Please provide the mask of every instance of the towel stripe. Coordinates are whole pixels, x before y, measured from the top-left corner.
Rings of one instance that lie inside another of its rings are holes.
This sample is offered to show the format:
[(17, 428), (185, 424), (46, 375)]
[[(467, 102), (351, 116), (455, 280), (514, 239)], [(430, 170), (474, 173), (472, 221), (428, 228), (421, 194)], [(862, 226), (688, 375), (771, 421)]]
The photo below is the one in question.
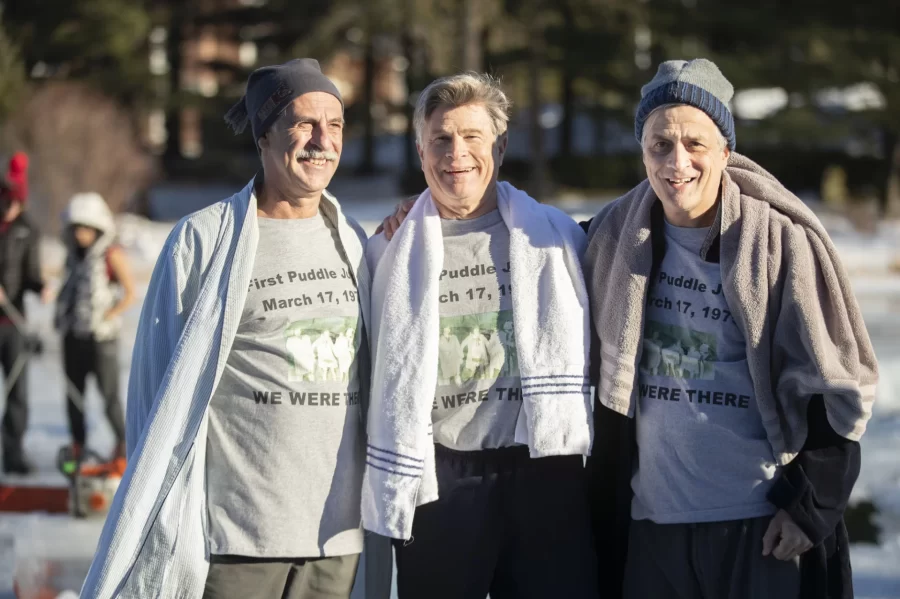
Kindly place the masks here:
[(405, 459), (415, 462), (419, 463), (423, 463), (426, 461), (424, 459), (420, 459), (402, 454), (387, 450), (382, 449), (371, 444), (367, 442), (367, 447), (371, 449), (375, 450), (379, 452), (388, 454)]
[(580, 379), (586, 379), (589, 377), (583, 374), (581, 375), (576, 375), (542, 375), (536, 376), (520, 377), (520, 380), (524, 381), (526, 380), (549, 379), (559, 379), (563, 378)]
[(590, 394), (590, 389), (584, 389), (579, 392), (577, 391), (561, 391), (547, 392), (523, 393), (523, 395), (527, 395), (530, 397), (537, 396), (560, 395), (583, 395)]
[(379, 466), (368, 461), (367, 460), (366, 464), (371, 467), (384, 472), (391, 474), (412, 478), (421, 478), (421, 474), (411, 474), (395, 471), (385, 468)]
[(553, 383), (530, 385), (522, 385), (521, 388), (523, 390), (527, 389), (531, 389), (553, 387), (559, 388), (560, 387), (582, 387), (589, 384), (586, 380), (585, 381), (566, 383)]
[(390, 464), (402, 467), (414, 471), (418, 470), (419, 471), (423, 470), (424, 466), (413, 466), (389, 460), (378, 456), (371, 453), (367, 452), (367, 456), (373, 459)]
[(624, 376), (630, 376), (634, 374), (634, 369), (632, 365), (617, 363), (610, 361), (604, 361), (601, 365), (601, 372), (611, 378), (614, 378)]

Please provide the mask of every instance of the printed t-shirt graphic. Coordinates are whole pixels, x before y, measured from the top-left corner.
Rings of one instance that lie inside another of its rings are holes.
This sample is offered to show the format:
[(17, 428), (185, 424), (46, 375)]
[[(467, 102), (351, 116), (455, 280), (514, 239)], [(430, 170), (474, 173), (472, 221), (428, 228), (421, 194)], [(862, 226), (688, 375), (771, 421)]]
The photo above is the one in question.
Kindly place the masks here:
[(699, 254), (710, 229), (706, 228), (679, 228), (666, 223), (666, 253), (649, 289), (639, 374), (637, 413), (638, 465), (631, 484), (635, 493), (631, 515), (636, 519), (649, 519), (658, 523), (684, 523), (734, 520), (768, 515), (777, 511), (765, 498), (778, 469), (758, 410), (749, 371), (744, 337), (723, 294), (720, 265), (704, 261)]
[(307, 219), (259, 219), (259, 244), (247, 300), (237, 334), (220, 383), (211, 401), (207, 458), (209, 528), (212, 553), (260, 557), (311, 557), (352, 554), (361, 551), (360, 506), (363, 449), (356, 356), (359, 350), (361, 321), (356, 286), (340, 252), (336, 233), (320, 215)]
[(496, 210), (478, 218), (466, 220), (442, 220), (444, 263), (440, 278), (439, 295), (440, 325), (438, 379), (432, 414), (434, 441), (451, 449), (470, 451), (514, 445), (515, 427), (521, 405), (521, 387), (513, 322), (509, 264), (509, 231)]

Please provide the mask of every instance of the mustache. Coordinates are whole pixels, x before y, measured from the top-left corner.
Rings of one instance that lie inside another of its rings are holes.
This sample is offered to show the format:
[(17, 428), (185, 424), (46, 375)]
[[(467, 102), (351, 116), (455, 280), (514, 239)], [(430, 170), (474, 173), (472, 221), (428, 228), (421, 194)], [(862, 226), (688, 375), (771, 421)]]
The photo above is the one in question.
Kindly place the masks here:
[(330, 151), (308, 150), (300, 150), (295, 155), (295, 160), (317, 160), (336, 161), (338, 157), (337, 153)]

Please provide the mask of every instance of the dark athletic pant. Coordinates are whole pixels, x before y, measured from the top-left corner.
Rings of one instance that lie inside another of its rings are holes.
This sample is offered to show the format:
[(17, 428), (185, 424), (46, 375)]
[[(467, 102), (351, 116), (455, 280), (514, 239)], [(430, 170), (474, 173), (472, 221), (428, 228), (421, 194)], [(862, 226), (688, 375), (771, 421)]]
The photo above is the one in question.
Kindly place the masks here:
[(489, 592), (492, 599), (593, 599), (597, 598), (596, 562), (586, 501), (582, 456), (565, 456), (531, 459), (525, 446), (469, 452), (458, 452), (436, 445), (436, 466), (440, 499), (416, 508), (411, 541), (394, 541), (396, 554), (399, 599), (485, 599)]
[[(66, 374), (83, 398), (86, 385), (86, 376), (91, 373), (95, 375), (101, 395), (105, 403), (106, 416), (113, 430), (117, 443), (124, 443), (125, 439), (124, 413), (119, 397), (119, 367), (117, 340), (97, 341), (92, 338), (79, 338), (67, 334), (63, 343), (63, 355)], [(80, 406), (67, 394), (67, 411), (73, 441), (83, 447), (86, 441), (84, 406)]]
[(212, 556), (203, 599), (348, 599), (354, 583), (360, 554), (343, 556), (301, 559), (271, 559), (234, 556)]
[[(27, 392), (27, 368), (20, 372), (19, 376), (6, 399), (6, 405), (2, 423), (2, 446), (4, 463), (9, 464), (22, 460), (23, 456), (22, 441), (27, 425), (28, 415)], [(6, 378), (10, 376), (14, 364), (25, 349), (25, 339), (13, 324), (7, 322), (0, 325), (0, 364), (3, 370), (4, 378), (4, 393), (6, 388)]]
[(630, 524), (629, 543), (623, 595), (624, 599), (664, 598), (669, 599), (798, 599), (800, 584), (799, 558), (785, 562), (772, 556), (762, 557), (762, 539), (772, 517), (768, 516), (743, 520), (692, 524), (656, 524), (647, 520), (636, 520)]

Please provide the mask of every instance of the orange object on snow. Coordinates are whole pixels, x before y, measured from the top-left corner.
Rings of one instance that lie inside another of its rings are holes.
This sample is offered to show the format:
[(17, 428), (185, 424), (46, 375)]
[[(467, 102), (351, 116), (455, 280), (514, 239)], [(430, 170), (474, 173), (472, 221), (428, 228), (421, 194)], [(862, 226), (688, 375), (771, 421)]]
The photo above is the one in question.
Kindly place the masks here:
[(114, 476), (120, 478), (124, 475), (126, 467), (126, 459), (119, 457), (108, 462), (93, 464), (83, 464), (79, 471), (79, 475), (83, 477), (103, 477)]

